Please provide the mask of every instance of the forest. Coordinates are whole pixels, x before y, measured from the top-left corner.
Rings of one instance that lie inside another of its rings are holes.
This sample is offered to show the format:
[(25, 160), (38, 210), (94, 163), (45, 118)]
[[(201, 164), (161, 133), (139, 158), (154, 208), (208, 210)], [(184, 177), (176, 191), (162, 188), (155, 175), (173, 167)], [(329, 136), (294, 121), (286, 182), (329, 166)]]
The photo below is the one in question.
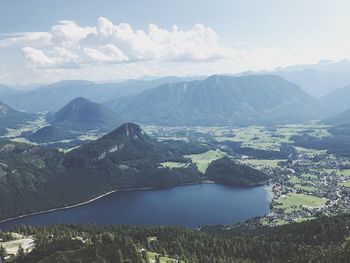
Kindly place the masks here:
[(234, 225), (232, 227), (214, 226), (203, 227), (202, 229), (187, 229), (179, 227), (159, 227), (109, 226), (104, 227), (91, 225), (56, 225), (40, 228), (34, 228), (30, 226), (21, 226), (14, 231), (27, 235), (35, 235), (36, 248), (28, 254), (21, 253), (10, 262), (44, 262), (50, 263), (61, 262), (134, 262), (141, 263), (150, 262), (150, 253), (167, 256), (179, 260), (178, 262), (199, 263), (258, 262), (347, 262), (350, 255), (349, 227), (350, 215), (341, 215), (333, 217), (321, 217), (314, 220), (271, 228), (258, 225), (253, 222)]

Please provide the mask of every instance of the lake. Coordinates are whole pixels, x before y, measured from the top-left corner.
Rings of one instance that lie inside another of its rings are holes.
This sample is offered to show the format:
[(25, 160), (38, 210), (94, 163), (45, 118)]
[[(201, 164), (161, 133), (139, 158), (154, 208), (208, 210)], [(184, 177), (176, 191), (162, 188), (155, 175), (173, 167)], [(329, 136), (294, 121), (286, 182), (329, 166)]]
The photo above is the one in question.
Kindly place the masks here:
[(24, 217), (5, 222), (0, 225), (0, 229), (8, 230), (17, 225), (24, 224), (36, 226), (41, 226), (62, 223), (90, 223), (100, 225), (116, 224), (149, 225), (178, 225), (188, 227), (195, 227), (203, 225), (220, 224), (230, 224), (240, 222), (256, 216), (261, 216), (269, 212), (270, 195), (266, 187), (262, 186), (251, 188), (246, 188), (232, 187), (215, 184), (200, 184), (196, 185), (181, 186), (168, 189), (154, 190), (141, 190), (116, 192), (99, 199), (93, 202), (77, 207)]

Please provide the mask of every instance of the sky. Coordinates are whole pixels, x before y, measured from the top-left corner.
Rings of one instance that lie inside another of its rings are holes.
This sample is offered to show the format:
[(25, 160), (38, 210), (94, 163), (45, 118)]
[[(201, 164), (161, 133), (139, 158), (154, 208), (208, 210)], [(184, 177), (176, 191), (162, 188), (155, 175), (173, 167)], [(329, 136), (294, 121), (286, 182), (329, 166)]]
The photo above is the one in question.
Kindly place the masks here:
[(251, 70), (271, 70), (277, 67), (299, 64), (313, 64), (325, 59), (336, 61), (350, 57), (350, 1), (346, 0), (179, 0), (98, 0), (0, 0), (0, 83), (12, 85), (54, 82), (65, 79), (84, 79), (96, 81), (110, 81), (149, 76), (168, 76), (172, 75), (185, 76), (235, 73)]

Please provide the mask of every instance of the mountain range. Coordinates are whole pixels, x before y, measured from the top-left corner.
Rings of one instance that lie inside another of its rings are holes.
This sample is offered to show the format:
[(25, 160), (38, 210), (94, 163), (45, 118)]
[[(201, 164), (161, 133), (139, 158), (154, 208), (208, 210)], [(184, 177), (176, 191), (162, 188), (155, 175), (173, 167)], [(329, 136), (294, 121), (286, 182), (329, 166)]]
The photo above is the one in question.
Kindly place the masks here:
[(315, 119), (328, 114), (327, 110), (321, 106), (317, 100), (304, 92), (300, 87), (277, 76), (271, 75), (229, 76), (215, 75), (203, 80), (168, 84), (148, 90), (136, 95), (110, 102), (106, 105), (130, 120), (145, 124), (162, 125), (208, 125), (212, 126), (219, 125), (230, 125), (234, 126), (247, 125), (265, 125), (297, 122)]
[[(15, 108), (32, 112), (56, 111), (70, 101), (78, 97), (82, 97), (98, 102), (102, 102), (121, 97), (137, 94), (145, 90), (153, 88), (166, 83), (172, 83), (186, 80), (191, 78), (166, 77), (164, 78), (145, 80), (129, 80), (121, 82), (109, 83), (95, 83), (90, 81), (80, 80), (67, 80), (47, 85), (44, 85), (32, 90), (19, 92), (13, 94), (14, 90), (12, 90), (8, 87), (0, 88), (0, 99)], [(2, 93), (1, 90), (5, 90)]]
[(307, 93), (317, 98), (323, 97), (334, 90), (342, 87), (350, 83), (350, 61), (346, 59), (340, 61), (334, 62), (335, 61), (322, 60), (317, 64), (297, 65), (279, 68), (268, 73), (278, 75), (289, 81), (298, 85), (304, 89)]

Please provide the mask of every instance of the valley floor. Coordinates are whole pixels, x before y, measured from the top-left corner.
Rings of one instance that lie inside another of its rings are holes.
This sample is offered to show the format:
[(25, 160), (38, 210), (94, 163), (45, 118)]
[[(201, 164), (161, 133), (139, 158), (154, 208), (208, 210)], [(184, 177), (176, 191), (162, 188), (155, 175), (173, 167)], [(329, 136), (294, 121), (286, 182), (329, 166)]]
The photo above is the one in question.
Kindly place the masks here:
[[(149, 126), (144, 128), (147, 132), (163, 140), (171, 139), (176, 140), (194, 141), (210, 144), (217, 149), (216, 152), (221, 155), (227, 155), (241, 163), (263, 171), (271, 176), (270, 185), (272, 189), (271, 210), (270, 214), (265, 217), (256, 219), (262, 224), (272, 226), (309, 220), (321, 215), (334, 215), (350, 211), (350, 158), (329, 153), (325, 150), (317, 150), (298, 147), (293, 144), (292, 136), (304, 134), (320, 138), (330, 136), (325, 125), (316, 122), (299, 124), (283, 125), (271, 127), (253, 126), (235, 129), (228, 127), (165, 127)], [(199, 158), (194, 157), (192, 161), (198, 163), (199, 167), (207, 167), (215, 155), (209, 153)], [(282, 159), (278, 154), (285, 145), (292, 147)], [(232, 144), (239, 144), (238, 154), (237, 148), (232, 148)], [(182, 164), (170, 164), (177, 166)], [(244, 152), (239, 153), (243, 148)]]

